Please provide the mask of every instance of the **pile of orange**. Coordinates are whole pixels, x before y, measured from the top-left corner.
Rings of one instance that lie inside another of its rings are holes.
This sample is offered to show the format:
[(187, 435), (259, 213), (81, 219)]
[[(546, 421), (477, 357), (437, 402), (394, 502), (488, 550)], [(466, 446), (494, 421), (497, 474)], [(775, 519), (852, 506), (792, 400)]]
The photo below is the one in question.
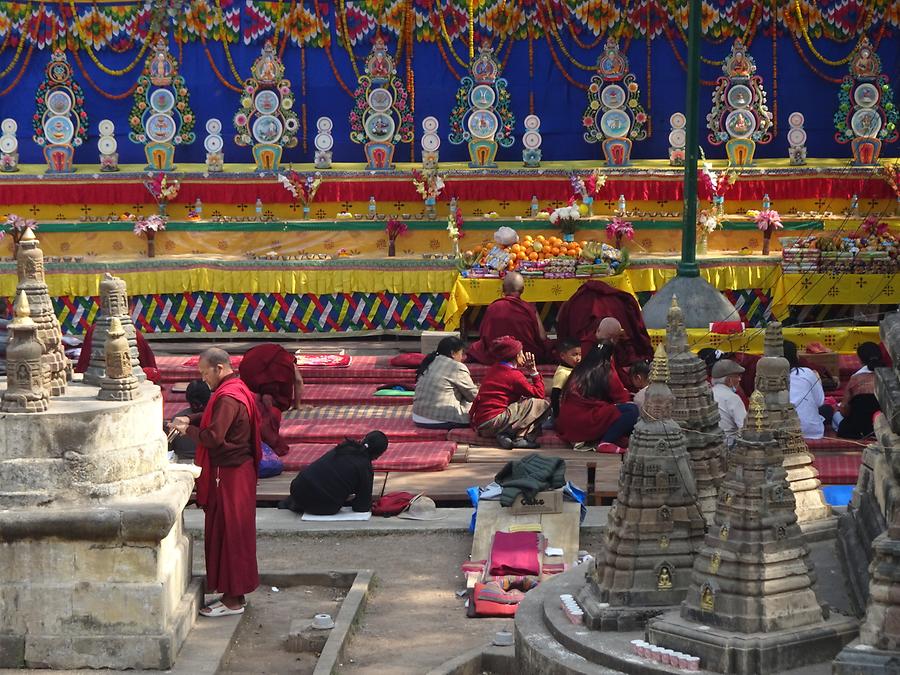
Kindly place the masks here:
[[(539, 235), (535, 237), (526, 234), (520, 243), (514, 244), (507, 248), (510, 254), (510, 260), (508, 266), (508, 270), (514, 270), (520, 262), (544, 260), (560, 257), (569, 257), (578, 258), (581, 254), (586, 242), (564, 242), (560, 237)], [(480, 259), (483, 253), (487, 253), (492, 247), (488, 244), (474, 247), (471, 252), (476, 258)]]

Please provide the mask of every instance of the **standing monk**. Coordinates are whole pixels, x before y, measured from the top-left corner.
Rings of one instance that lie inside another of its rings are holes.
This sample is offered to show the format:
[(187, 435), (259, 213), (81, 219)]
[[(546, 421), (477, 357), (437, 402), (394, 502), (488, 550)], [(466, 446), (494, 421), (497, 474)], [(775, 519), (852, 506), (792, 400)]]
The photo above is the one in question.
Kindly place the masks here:
[(173, 420), (172, 427), (197, 442), (195, 463), (203, 468), (196, 487), (196, 502), (205, 512), (205, 555), (208, 592), (222, 592), (222, 598), (201, 609), (201, 615), (213, 617), (243, 613), (246, 593), (254, 591), (259, 585), (256, 551), (256, 531), (255, 526), (257, 469), (261, 456), (259, 415), (253, 394), (232, 369), (229, 355), (221, 349), (211, 348), (200, 354), (199, 373), (213, 393), (203, 413)]
[(533, 354), (537, 363), (548, 363), (554, 361), (552, 348), (547, 338), (545, 330), (536, 310), (532, 304), (521, 299), (525, 285), (523, 276), (516, 272), (508, 272), (504, 278), (502, 286), (503, 296), (490, 304), (487, 308), (480, 325), (478, 341), (470, 345), (467, 354), (471, 360), (485, 364), (493, 364), (495, 360), (492, 355), (491, 349), (495, 339), (504, 336), (510, 336), (520, 341), (524, 352)]

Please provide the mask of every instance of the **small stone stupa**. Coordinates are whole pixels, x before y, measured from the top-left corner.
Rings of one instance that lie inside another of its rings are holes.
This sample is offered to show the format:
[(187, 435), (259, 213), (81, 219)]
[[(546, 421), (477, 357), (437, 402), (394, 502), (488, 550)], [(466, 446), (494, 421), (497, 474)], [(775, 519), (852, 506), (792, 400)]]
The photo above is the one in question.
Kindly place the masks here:
[(816, 578), (794, 510), (794, 497), (787, 483), (780, 444), (766, 428), (764, 395), (757, 390), (752, 396), (750, 410), (742, 432), (731, 454), (728, 474), (720, 489), (714, 524), (710, 524), (705, 543), (695, 559), (692, 584), (680, 611), (668, 613), (647, 623), (650, 642), (700, 657), (703, 669), (724, 673), (780, 673), (796, 667), (832, 659), (842, 646), (854, 638), (858, 627), (856, 619), (831, 615), (819, 604), (814, 589)]
[(50, 396), (60, 396), (65, 393), (68, 380), (71, 374), (71, 367), (64, 353), (60, 326), (54, 311), (44, 276), (44, 264), (43, 253), (32, 230), (28, 227), (21, 237), (17, 255), (17, 272), (18, 276), (17, 295), (21, 290), (26, 293), (30, 310), (30, 315), (36, 326), (36, 338), (42, 346), (42, 367), (45, 389)]
[(136, 330), (129, 309), (126, 284), (124, 280), (107, 273), (100, 283), (100, 311), (94, 321), (90, 363), (84, 374), (84, 382), (98, 386), (106, 370), (105, 359), (105, 341), (112, 318), (118, 317), (128, 343), (132, 372), (139, 383), (145, 380), (146, 376), (140, 366), (137, 347)]
[(0, 408), (3, 412), (23, 412), (27, 413), (42, 412), (48, 410), (49, 400), (44, 387), (42, 368), (42, 347), (36, 337), (36, 325), (30, 316), (30, 309), (27, 296), (24, 291), (20, 291), (14, 306), (14, 320), (9, 326), (10, 340), (6, 350), (7, 370), (7, 389), (3, 393)]
[(784, 454), (784, 467), (787, 473), (787, 479), (795, 498), (795, 508), (799, 525), (813, 527), (833, 525), (834, 520), (821, 488), (817, 470), (813, 465), (813, 457), (803, 437), (799, 419), (795, 407), (791, 404), (789, 392), (789, 364), (784, 357), (782, 326), (777, 322), (771, 322), (765, 327), (764, 356), (756, 366), (755, 389), (763, 394), (766, 413), (763, 419), (764, 428), (773, 434)]
[(105, 361), (106, 371), (100, 382), (100, 390), (98, 396), (99, 400), (118, 401), (127, 401), (135, 399), (138, 389), (138, 382), (133, 373), (129, 352), (128, 343), (118, 317), (112, 317), (110, 322), (105, 341)]
[(675, 397), (666, 383), (669, 375), (667, 357), (663, 347), (658, 346), (653, 364), (641, 418), (634, 429), (619, 477), (619, 487), (616, 501), (609, 513), (604, 546), (578, 598), (586, 613), (586, 625), (595, 630), (641, 630), (647, 620), (680, 603), (688, 590), (695, 553), (702, 545), (706, 524), (696, 502), (696, 488), (690, 466), (690, 460), (682, 428), (671, 418)]
[(719, 426), (719, 412), (708, 382), (706, 364), (689, 350), (683, 314), (674, 296), (667, 317), (666, 347), (670, 372), (669, 386), (676, 398), (672, 416), (684, 430), (694, 478), (697, 488), (697, 497), (700, 509), (707, 521), (711, 520), (716, 508), (717, 489), (725, 474), (725, 459), (724, 436)]

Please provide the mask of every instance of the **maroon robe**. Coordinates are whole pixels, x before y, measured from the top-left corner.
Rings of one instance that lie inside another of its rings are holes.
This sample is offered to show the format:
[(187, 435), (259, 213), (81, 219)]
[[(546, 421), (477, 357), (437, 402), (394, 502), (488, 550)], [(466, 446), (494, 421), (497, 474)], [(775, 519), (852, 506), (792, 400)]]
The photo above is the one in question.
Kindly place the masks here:
[(600, 439), (621, 414), (616, 406), (616, 402), (627, 402), (631, 398), (616, 377), (611, 377), (610, 382), (610, 401), (584, 397), (576, 387), (570, 385), (564, 393), (560, 403), (560, 412), (555, 421), (555, 429), (564, 440), (571, 444), (579, 442), (594, 442)]
[(195, 464), (202, 467), (201, 475), (197, 480), (196, 501), (205, 511), (204, 542), (208, 592), (218, 592), (238, 597), (254, 590), (260, 585), (256, 555), (256, 498), (257, 468), (261, 459), (260, 436), (260, 421), (253, 394), (237, 376), (223, 380), (213, 393), (200, 421), (200, 432), (212, 423), (217, 400), (222, 397), (232, 397), (244, 407), (249, 417), (250, 430), (247, 460), (237, 466), (216, 466), (216, 448), (207, 448), (198, 443)]
[(601, 320), (607, 317), (617, 318), (626, 333), (616, 344), (614, 356), (621, 378), (624, 370), (637, 361), (653, 359), (653, 350), (649, 335), (644, 323), (640, 306), (631, 294), (615, 289), (602, 281), (588, 281), (583, 284), (559, 310), (556, 327), (558, 342), (569, 339), (581, 343), (583, 355), (596, 345), (595, 333)]
[(467, 352), (469, 359), (484, 364), (493, 364), (496, 360), (491, 354), (491, 345), (496, 338), (508, 335), (514, 337), (522, 343), (523, 351), (533, 353), (537, 363), (551, 363), (555, 361), (550, 343), (542, 333), (540, 319), (533, 305), (515, 296), (505, 296), (494, 301), (487, 307), (479, 329), (479, 340), (470, 345)]

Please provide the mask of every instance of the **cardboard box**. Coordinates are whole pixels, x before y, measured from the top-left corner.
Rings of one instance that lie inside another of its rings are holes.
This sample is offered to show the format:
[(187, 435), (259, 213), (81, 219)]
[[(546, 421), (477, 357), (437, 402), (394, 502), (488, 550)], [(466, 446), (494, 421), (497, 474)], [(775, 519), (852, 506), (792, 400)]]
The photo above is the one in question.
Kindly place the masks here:
[(514, 515), (551, 514), (562, 513), (563, 509), (563, 494), (561, 490), (551, 491), (539, 492), (536, 497), (536, 504), (525, 504), (522, 500), (522, 495), (519, 495), (510, 507), (510, 512)]

